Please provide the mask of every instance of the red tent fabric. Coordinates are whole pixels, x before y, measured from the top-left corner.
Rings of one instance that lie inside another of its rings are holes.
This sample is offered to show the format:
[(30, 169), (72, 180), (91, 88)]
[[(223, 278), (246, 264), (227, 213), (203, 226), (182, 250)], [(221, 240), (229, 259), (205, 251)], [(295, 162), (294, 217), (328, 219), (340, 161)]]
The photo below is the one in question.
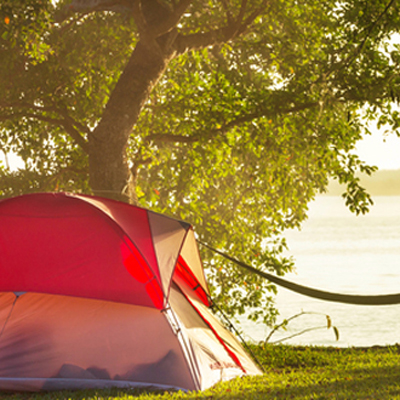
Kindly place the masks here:
[(35, 390), (140, 386), (172, 387), (191, 390), (207, 388), (219, 381), (247, 374), (261, 373), (231, 333), (226, 330), (210, 312), (209, 293), (193, 230), (189, 224), (141, 208), (103, 198), (63, 193), (41, 193), (0, 200), (0, 390)]
[[(0, 282), (0, 291), (31, 291), (76, 296), (141, 305), (161, 309), (165, 305), (173, 273), (181, 248), (190, 228), (188, 224), (157, 214), (141, 208), (110, 200), (78, 195), (59, 193), (44, 193), (0, 201), (0, 273), (3, 278)], [(208, 292), (207, 286), (203, 290)]]

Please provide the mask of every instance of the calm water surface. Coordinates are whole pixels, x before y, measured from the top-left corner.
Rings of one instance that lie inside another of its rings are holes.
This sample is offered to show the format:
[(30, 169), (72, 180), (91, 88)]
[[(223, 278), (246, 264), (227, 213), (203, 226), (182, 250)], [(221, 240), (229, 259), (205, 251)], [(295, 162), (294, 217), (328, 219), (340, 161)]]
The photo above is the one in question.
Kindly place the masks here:
[[(286, 278), (295, 282), (324, 290), (354, 294), (379, 294), (400, 293), (400, 197), (375, 197), (371, 211), (365, 216), (355, 216), (344, 205), (343, 199), (336, 197), (320, 197), (310, 205), (309, 218), (303, 226), (302, 230), (287, 232), (289, 252), (296, 260), (296, 272), (287, 274)], [(284, 342), (290, 344), (322, 345), (331, 346), (367, 346), (400, 343), (400, 305), (390, 306), (354, 306), (316, 300), (280, 288), (276, 303), (281, 315), (279, 321), (302, 311), (310, 311), (328, 314), (339, 331), (340, 339), (336, 342), (333, 330), (319, 329), (302, 335)], [(298, 318), (290, 324), (288, 331), (274, 334), (272, 341), (291, 335), (304, 329), (325, 325), (326, 317), (319, 315), (311, 315)], [(257, 341), (265, 338), (270, 330), (261, 326), (244, 322), (242, 326), (246, 337)]]

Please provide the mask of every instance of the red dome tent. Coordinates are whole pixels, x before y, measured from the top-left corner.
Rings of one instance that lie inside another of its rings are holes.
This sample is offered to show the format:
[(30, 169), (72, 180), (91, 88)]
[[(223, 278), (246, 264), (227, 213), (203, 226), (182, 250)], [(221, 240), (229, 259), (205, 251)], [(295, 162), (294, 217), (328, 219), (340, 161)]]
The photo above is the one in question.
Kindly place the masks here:
[(208, 290), (193, 231), (190, 225), (141, 208), (103, 198), (59, 193), (52, 193), (27, 195), (0, 201), (0, 390), (48, 390), (55, 389), (148, 386), (181, 388), (188, 390), (204, 389), (219, 381), (247, 374), (259, 374), (259, 370), (232, 334), (224, 328), (209, 310)]

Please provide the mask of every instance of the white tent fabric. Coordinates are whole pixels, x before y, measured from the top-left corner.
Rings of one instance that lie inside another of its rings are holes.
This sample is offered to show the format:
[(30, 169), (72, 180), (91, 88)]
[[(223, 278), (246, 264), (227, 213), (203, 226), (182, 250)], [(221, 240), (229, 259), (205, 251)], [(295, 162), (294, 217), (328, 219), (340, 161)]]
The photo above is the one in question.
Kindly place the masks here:
[(104, 301), (46, 294), (27, 293), (17, 297), (12, 293), (1, 293), (0, 298), (0, 321), (4, 321), (0, 342), (0, 388), (12, 390), (30, 390), (85, 387), (84, 381), (90, 385), (103, 387), (124, 385), (129, 386), (143, 385), (158, 386), (162, 385), (178, 388), (193, 388), (194, 384), (180, 345), (165, 316), (157, 310), (144, 307)]

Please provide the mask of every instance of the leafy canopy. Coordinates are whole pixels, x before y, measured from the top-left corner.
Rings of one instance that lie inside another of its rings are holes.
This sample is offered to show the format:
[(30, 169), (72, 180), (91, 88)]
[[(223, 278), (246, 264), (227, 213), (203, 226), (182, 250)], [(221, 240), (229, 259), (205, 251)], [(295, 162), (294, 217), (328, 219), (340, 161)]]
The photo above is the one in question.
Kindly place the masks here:
[[(306, 217), (308, 202), (325, 189), (330, 176), (347, 185), (344, 199), (352, 211), (364, 213), (372, 202), (354, 174), (359, 171), (369, 174), (374, 171), (350, 152), (366, 129), (366, 121), (378, 119), (399, 134), (400, 118), (395, 104), (400, 98), (399, 76), (400, 48), (393, 39), (400, 29), (399, 8), (394, 1), (366, 0), (350, 1), (286, 1), (186, 0), (187, 7), (174, 28), (178, 35), (192, 40), (191, 47), (172, 56), (156, 85), (151, 88), (131, 132), (124, 151), (134, 178), (137, 201), (140, 205), (192, 222), (200, 239), (224, 250), (246, 262), (282, 274), (291, 269), (294, 262), (281, 256), (286, 243), (281, 233), (286, 229), (298, 227)], [(14, 171), (0, 164), (0, 196), (6, 197), (34, 191), (68, 190), (90, 193), (88, 160), (91, 139), (102, 118), (109, 99), (141, 37), (138, 21), (122, 6), (122, 12), (102, 11), (71, 15), (61, 22), (54, 20), (71, 1), (9, 0), (0, 4), (0, 148), (6, 154), (14, 152), (23, 159), (26, 168)], [(229, 314), (242, 313), (249, 307), (252, 318), (263, 317), (267, 323), (274, 320), (273, 298), (269, 294), (275, 287), (222, 262), (204, 250), (203, 254), (214, 296)], [(247, 22), (235, 34), (206, 42), (207, 39), (240, 18)], [(170, 10), (184, 2), (164, 0), (162, 4)], [(117, 120), (127, 117), (122, 111), (114, 116)]]

